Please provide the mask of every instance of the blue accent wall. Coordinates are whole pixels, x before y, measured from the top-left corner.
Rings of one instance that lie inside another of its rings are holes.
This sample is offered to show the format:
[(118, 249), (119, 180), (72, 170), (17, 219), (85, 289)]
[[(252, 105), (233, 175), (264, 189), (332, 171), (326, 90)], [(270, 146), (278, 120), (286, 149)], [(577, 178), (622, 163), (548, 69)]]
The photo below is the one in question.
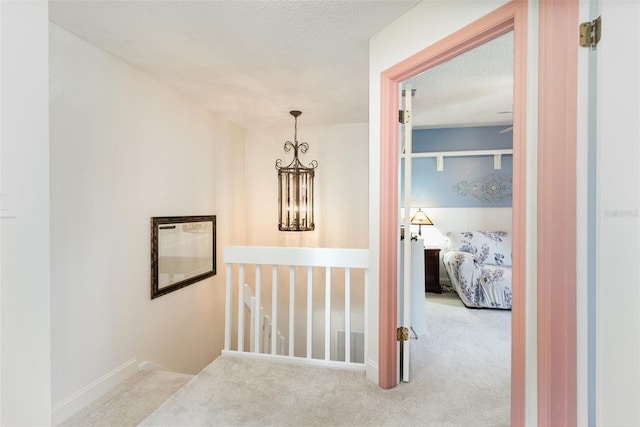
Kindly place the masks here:
[[(497, 170), (493, 169), (493, 156), (444, 157), (444, 171), (436, 171), (436, 158), (413, 158), (412, 169), (412, 198), (411, 205), (417, 207), (512, 207), (512, 192), (513, 160), (512, 155), (502, 155), (502, 169)], [(512, 132), (498, 133), (509, 126), (477, 127), (413, 130), (413, 153), (428, 152), (459, 151), (501, 149), (512, 149)], [(404, 200), (404, 160), (401, 162), (401, 195)]]

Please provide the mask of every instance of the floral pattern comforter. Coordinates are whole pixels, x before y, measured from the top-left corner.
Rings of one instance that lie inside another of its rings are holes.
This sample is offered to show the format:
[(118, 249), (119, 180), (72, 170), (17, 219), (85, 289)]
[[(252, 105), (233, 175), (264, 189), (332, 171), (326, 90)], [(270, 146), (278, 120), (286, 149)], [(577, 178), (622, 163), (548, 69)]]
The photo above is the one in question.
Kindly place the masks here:
[(496, 232), (476, 231), (474, 232), (462, 232), (448, 233), (449, 243), (443, 256), (443, 263), (452, 283), (453, 287), (465, 305), (469, 307), (483, 307), (505, 309), (511, 309), (512, 297), (511, 244), (509, 233), (500, 231)]

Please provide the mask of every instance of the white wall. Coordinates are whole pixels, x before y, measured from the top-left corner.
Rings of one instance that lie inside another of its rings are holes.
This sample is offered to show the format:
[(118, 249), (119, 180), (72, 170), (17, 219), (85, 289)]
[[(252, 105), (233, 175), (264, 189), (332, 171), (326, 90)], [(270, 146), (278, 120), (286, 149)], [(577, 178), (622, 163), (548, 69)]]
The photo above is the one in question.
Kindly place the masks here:
[[(242, 191), (242, 153), (243, 131), (138, 71), (51, 23), (50, 29), (51, 101), (51, 276), (53, 399), (56, 420), (62, 419), (82, 396), (76, 393), (119, 368), (125, 370), (137, 361), (148, 361), (178, 372), (197, 373), (219, 354), (223, 344), (225, 270), (222, 261), (222, 246), (239, 242), (237, 225), (241, 219), (238, 196)], [(150, 216), (217, 214), (218, 275), (150, 301)]]
[(280, 158), (285, 165), (292, 160), (292, 153), (283, 151), (284, 142), (293, 139), (294, 125), (293, 117), (290, 126), (247, 130), (245, 142), (245, 182), (244, 201), (248, 217), (244, 225), (246, 244), (253, 245), (323, 247), (348, 248), (368, 248), (368, 128), (366, 123), (347, 124), (323, 126), (305, 126), (305, 120), (305, 111), (298, 119), (298, 141), (309, 143), (309, 151), (298, 158), (306, 165), (312, 160), (317, 160), (319, 165), (315, 173), (315, 230), (311, 232), (282, 232), (278, 230), (277, 191), (277, 173), (274, 162)]
[(0, 425), (48, 425), (51, 417), (50, 314), (49, 260), (49, 171), (47, 25), (48, 15), (47, 1), (22, 2), (0, 1), (1, 29), (1, 80), (0, 153), (2, 208), (0, 223), (1, 243), (1, 257), (0, 292), (1, 296), (0, 359)]
[[(370, 42), (370, 74), (369, 89), (370, 97), (369, 130), (370, 134), (369, 203), (370, 221), (369, 240), (372, 265), (377, 265), (379, 257), (379, 243), (380, 143), (380, 73), (502, 5), (506, 1), (483, 1), (481, 2), (422, 2), (372, 38)], [(370, 276), (371, 284), (369, 322), (373, 329), (369, 343), (367, 367), (367, 376), (377, 382), (378, 356), (378, 335), (379, 279), (377, 270), (373, 269)]]
[(636, 119), (640, 114), (640, 32), (634, 23), (640, 19), (640, 5), (636, 2), (604, 2), (592, 0), (580, 2), (580, 23), (601, 16), (606, 25), (603, 29), (603, 36), (596, 50), (578, 48), (578, 90), (577, 237), (577, 381), (578, 425), (617, 426), (640, 426), (640, 367), (640, 318), (638, 308), (640, 301), (640, 289), (637, 285), (640, 272), (640, 178), (637, 166), (640, 162), (640, 153), (637, 142), (640, 136), (640, 122)]
[[(446, 239), (446, 233), (453, 231), (475, 231), (479, 230), (512, 232), (512, 208), (429, 208), (425, 210), (434, 224), (433, 226), (422, 226), (422, 235), (425, 239), (425, 246), (430, 246), (443, 247)], [(417, 233), (419, 227), (416, 225), (411, 225), (411, 231)]]
[(640, 120), (640, 32), (637, 23), (640, 18), (640, 4), (636, 2), (601, 2), (601, 12), (603, 23), (603, 37), (597, 49), (597, 128), (596, 133), (597, 163), (596, 190), (595, 213), (596, 217), (595, 254), (596, 275), (595, 298), (595, 312), (588, 313), (595, 329), (595, 384), (595, 426), (640, 426), (640, 286), (640, 172), (638, 168), (640, 161)]
[[(298, 158), (306, 165), (312, 160), (318, 161), (315, 177), (315, 230), (310, 232), (282, 232), (278, 230), (277, 201), (278, 194), (276, 160), (280, 158), (285, 165), (291, 161), (292, 153), (283, 151), (284, 141), (293, 140), (294, 122), (292, 117), (290, 126), (247, 130), (245, 141), (245, 182), (244, 197), (246, 220), (243, 226), (245, 244), (261, 246), (368, 248), (368, 123), (343, 124), (324, 126), (305, 126), (306, 113), (302, 105), (303, 114), (298, 119), (298, 141), (309, 143), (309, 151)], [(324, 275), (314, 271), (314, 324), (314, 356), (322, 357), (324, 345), (323, 327), (324, 317)], [(302, 271), (297, 277), (296, 312), (303, 327), (306, 322), (306, 277)], [(352, 298), (354, 305), (352, 328), (361, 330), (364, 326), (363, 310), (364, 298), (360, 288), (354, 284)], [(279, 303), (278, 328), (282, 331), (288, 331), (288, 285), (279, 287)], [(305, 355), (304, 331), (301, 327), (296, 334), (296, 354)], [(266, 277), (262, 290), (262, 304), (270, 307), (271, 288)], [(334, 310), (332, 316), (332, 333), (343, 324), (343, 313)], [(340, 288), (332, 287), (333, 302), (339, 302), (341, 297)], [(247, 272), (247, 282), (253, 286), (252, 273)], [(270, 276), (269, 272), (262, 272), (263, 276)]]

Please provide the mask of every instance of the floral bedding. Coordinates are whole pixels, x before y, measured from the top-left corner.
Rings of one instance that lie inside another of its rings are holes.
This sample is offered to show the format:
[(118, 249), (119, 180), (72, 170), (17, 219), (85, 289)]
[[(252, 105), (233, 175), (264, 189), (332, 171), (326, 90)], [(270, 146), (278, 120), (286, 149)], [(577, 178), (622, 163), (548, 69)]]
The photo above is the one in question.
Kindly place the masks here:
[(454, 289), (467, 307), (484, 307), (506, 309), (511, 309), (512, 295), (511, 248), (511, 238), (508, 232), (500, 231), (478, 231), (468, 232), (451, 232), (447, 234), (449, 241), (448, 245), (443, 256), (443, 264), (449, 276)]

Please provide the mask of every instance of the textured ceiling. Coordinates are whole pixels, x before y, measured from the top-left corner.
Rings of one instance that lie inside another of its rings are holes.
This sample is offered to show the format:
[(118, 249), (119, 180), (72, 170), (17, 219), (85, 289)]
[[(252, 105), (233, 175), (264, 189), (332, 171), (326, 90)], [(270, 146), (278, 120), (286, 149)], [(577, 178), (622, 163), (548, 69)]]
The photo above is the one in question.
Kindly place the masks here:
[(216, 113), (243, 127), (291, 123), (290, 109), (302, 109), (304, 124), (364, 122), (368, 120), (368, 39), (416, 4), (417, 0), (283, 1), (77, 1), (62, 0), (50, 2), (50, 20), (105, 51), (123, 60), (203, 104)]
[[(88, 0), (55, 0), (50, 2), (49, 11), (51, 21), (199, 102), (217, 114), (245, 128), (289, 124), (292, 120), (288, 113), (292, 109), (303, 110), (301, 121), (304, 125), (364, 122), (368, 120), (368, 39), (419, 2), (415, 0), (251, 0), (168, 1)], [(493, 99), (490, 109), (510, 109), (511, 88), (499, 97), (511, 80), (505, 73), (504, 55), (487, 49), (455, 66), (456, 59), (431, 70), (413, 82), (419, 88), (415, 99), (416, 109), (417, 126), (473, 124), (482, 122), (499, 123), (494, 119), (475, 117), (471, 105), (489, 107), (488, 99)], [(502, 117), (500, 123), (507, 123), (511, 118)], [(514, 50), (501, 44), (498, 49)], [(473, 65), (480, 71), (469, 71)]]
[(434, 127), (468, 126), (481, 125), (510, 125), (512, 121), (513, 97), (513, 32), (510, 32), (462, 54), (407, 81), (416, 90), (413, 100), (413, 118), (414, 126), (423, 128)]

